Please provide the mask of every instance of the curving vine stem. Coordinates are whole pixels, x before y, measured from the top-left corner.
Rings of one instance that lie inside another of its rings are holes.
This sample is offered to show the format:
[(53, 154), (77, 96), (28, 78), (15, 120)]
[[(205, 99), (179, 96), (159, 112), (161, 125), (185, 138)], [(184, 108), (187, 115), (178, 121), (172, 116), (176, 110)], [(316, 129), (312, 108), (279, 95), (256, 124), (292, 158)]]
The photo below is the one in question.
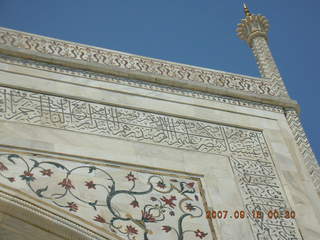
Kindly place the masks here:
[[(194, 239), (205, 239), (208, 234), (198, 229), (184, 229), (184, 221), (203, 217), (203, 210), (199, 202), (198, 194), (195, 188), (195, 183), (184, 179), (167, 179), (162, 176), (149, 174), (145, 182), (139, 179), (139, 173), (131, 171), (124, 177), (124, 183), (118, 180), (102, 167), (92, 165), (80, 164), (67, 167), (61, 162), (35, 155), (7, 154), (0, 154), (0, 179), (6, 179), (10, 184), (19, 180), (24, 181), (28, 189), (40, 198), (50, 201), (57, 206), (79, 215), (85, 205), (92, 207), (93, 210), (103, 214), (96, 215), (92, 220), (101, 224), (112, 231), (130, 240), (140, 239), (149, 240), (154, 234), (152, 229), (154, 225), (161, 227), (160, 231), (170, 234), (175, 233), (177, 240), (184, 240), (186, 234), (191, 233)], [(164, 225), (168, 218), (178, 218), (175, 225)], [(129, 201), (126, 209), (121, 209), (121, 201)], [(9, 174), (16, 173), (17, 169), (21, 172), (20, 179)], [(88, 189), (88, 194), (84, 191), (80, 188)]]

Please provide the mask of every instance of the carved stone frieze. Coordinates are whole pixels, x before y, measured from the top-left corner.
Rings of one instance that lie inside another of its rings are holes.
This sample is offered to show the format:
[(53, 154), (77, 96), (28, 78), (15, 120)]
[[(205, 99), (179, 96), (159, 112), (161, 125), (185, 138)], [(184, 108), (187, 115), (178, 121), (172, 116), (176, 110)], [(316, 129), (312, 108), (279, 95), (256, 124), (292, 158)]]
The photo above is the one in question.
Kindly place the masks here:
[(172, 117), (146, 112), (93, 103), (67, 98), (47, 95), (12, 89), (0, 87), (0, 119), (15, 121), (31, 124), (68, 130), (105, 136), (121, 138), (136, 141), (163, 145), (178, 148), (203, 152), (226, 152), (226, 145), (219, 125)]
[(266, 104), (229, 97), (220, 96), (202, 92), (174, 87), (166, 86), (154, 83), (120, 77), (115, 77), (115, 76), (77, 69), (39, 62), (0, 54), (0, 62), (2, 62), (17, 65), (41, 70), (59, 73), (91, 79), (113, 83), (134, 87), (141, 88), (173, 94), (197, 98), (202, 99), (234, 105), (241, 106), (258, 109), (275, 112), (283, 113), (283, 109), (282, 107)]
[[(291, 210), (273, 165), (272, 159), (262, 132), (246, 129), (181, 118), (141, 111), (82, 101), (74, 99), (0, 87), (0, 119), (4, 121), (12, 121), (36, 125), (99, 135), (109, 137), (114, 137), (129, 140), (162, 145), (168, 147), (211, 153), (230, 156), (230, 163), (234, 173), (237, 177), (242, 198), (256, 239), (275, 240), (284, 240), (301, 239), (294, 219), (283, 217), (284, 212)], [(89, 166), (60, 167), (64, 163), (54, 164), (55, 160), (50, 161), (50, 165), (46, 159), (36, 159), (19, 155), (11, 157), (4, 155), (2, 170), (4, 175), (8, 168), (7, 164), (16, 165), (9, 160), (27, 162), (26, 158), (30, 158), (27, 169), (23, 171), (20, 176), (21, 180), (29, 182), (54, 171), (48, 165), (67, 174), (56, 184), (54, 189), (66, 188), (71, 191), (77, 188), (73, 183), (71, 172), (76, 171), (71, 169), (81, 169), (88, 172), (99, 171)], [(59, 203), (61, 207), (73, 212), (80, 207), (70, 198), (67, 202)], [(38, 185), (32, 192), (40, 197), (45, 196), (46, 186)], [(275, 210), (282, 214), (280, 219), (271, 219), (266, 214)], [(42, 160), (45, 166), (39, 176), (29, 170), (33, 167), (38, 168), (42, 165)], [(209, 230), (198, 229), (192, 231), (196, 235), (205, 237)], [(127, 178), (133, 180), (144, 177), (136, 175), (133, 171), (126, 174)], [(93, 188), (96, 184), (94, 179), (89, 179), (84, 187)], [(260, 211), (264, 217), (257, 219), (251, 215), (253, 211)], [(123, 232), (134, 234), (138, 228), (127, 227)], [(171, 225), (165, 225), (162, 230), (166, 233), (173, 229)], [(94, 208), (98, 202), (93, 199), (86, 202)], [(166, 202), (175, 202), (169, 195), (162, 199)], [(94, 221), (107, 221), (101, 214)], [(160, 181), (156, 186), (160, 188), (168, 182)], [(132, 206), (137, 205), (136, 201), (140, 204), (139, 199), (132, 199)], [(137, 218), (133, 218), (142, 226), (149, 230), (142, 222)], [(4, 179), (9, 183), (12, 176), (5, 175)], [(153, 186), (149, 180), (145, 179), (145, 183)], [(132, 187), (125, 191), (134, 191)], [(114, 213), (119, 213), (117, 208)], [(174, 229), (170, 234), (174, 234)], [(60, 192), (56, 194), (65, 194)]]
[(281, 88), (273, 84), (273, 81), (266, 81), (266, 79), (257, 78), (236, 74), (217, 71), (159, 60), (133, 55), (118, 52), (59, 40), (15, 31), (3, 28), (0, 28), (0, 45), (10, 47), (27, 50), (31, 53), (43, 54), (49, 56), (56, 56), (63, 57), (67, 59), (74, 59), (92, 63), (96, 63), (134, 72), (145, 73), (149, 73), (155, 75), (173, 79), (200, 82), (223, 88), (236, 90), (254, 94), (270, 96), (286, 96)]
[(314, 185), (319, 194), (320, 194), (320, 168), (309, 142), (305, 132), (303, 128), (298, 115), (295, 110), (291, 109), (287, 109), (285, 112), (286, 117), (289, 125), (294, 136), (297, 144), (302, 155), (304, 162), (304, 164), (306, 168), (310, 174)]

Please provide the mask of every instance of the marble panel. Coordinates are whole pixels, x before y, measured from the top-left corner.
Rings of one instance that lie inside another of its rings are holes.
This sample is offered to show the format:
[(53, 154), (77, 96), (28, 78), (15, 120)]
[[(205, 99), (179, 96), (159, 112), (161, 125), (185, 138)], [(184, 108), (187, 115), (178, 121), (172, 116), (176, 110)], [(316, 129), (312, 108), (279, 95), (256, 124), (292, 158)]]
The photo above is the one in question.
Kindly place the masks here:
[(122, 239), (206, 239), (215, 239), (212, 226), (205, 216), (207, 205), (200, 179), (195, 177), (180, 176), (176, 174), (167, 174), (143, 171), (126, 167), (80, 161), (72, 161), (68, 159), (35, 154), (12, 152), (0, 152), (0, 186), (4, 188), (15, 189), (29, 198), (38, 198), (39, 204), (52, 208), (59, 214), (73, 221), (80, 219), (82, 224), (106, 231), (108, 235), (118, 236)]

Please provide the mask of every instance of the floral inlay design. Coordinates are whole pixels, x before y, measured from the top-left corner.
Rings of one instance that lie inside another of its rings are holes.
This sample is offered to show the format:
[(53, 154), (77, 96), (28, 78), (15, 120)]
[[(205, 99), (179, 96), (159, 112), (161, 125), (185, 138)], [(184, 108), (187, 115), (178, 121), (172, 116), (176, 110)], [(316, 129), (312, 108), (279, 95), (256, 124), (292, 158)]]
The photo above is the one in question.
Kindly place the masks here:
[(0, 155), (0, 183), (21, 189), (26, 193), (50, 203), (61, 209), (90, 221), (94, 225), (128, 240), (177, 239), (213, 239), (212, 232), (208, 221), (205, 217), (205, 210), (198, 179), (193, 177), (183, 177), (152, 174), (133, 170), (110, 166), (83, 163), (43, 156), (28, 154), (4, 153)]

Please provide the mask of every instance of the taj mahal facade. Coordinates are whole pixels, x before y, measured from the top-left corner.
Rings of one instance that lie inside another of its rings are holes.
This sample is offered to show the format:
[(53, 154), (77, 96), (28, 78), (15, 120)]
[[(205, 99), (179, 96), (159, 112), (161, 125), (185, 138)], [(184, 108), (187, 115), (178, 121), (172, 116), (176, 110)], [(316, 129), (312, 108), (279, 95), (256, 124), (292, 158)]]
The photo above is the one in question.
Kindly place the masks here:
[(268, 44), (269, 23), (265, 16), (252, 14), (245, 5), (245, 16), (237, 27), (238, 36), (250, 46), (257, 62), (262, 77), (253, 77), (165, 61), (36, 35), (0, 27), (0, 240), (36, 239), (163, 240), (320, 240), (320, 169), (301, 124), (299, 116), (300, 108), (296, 101), (290, 98)]

